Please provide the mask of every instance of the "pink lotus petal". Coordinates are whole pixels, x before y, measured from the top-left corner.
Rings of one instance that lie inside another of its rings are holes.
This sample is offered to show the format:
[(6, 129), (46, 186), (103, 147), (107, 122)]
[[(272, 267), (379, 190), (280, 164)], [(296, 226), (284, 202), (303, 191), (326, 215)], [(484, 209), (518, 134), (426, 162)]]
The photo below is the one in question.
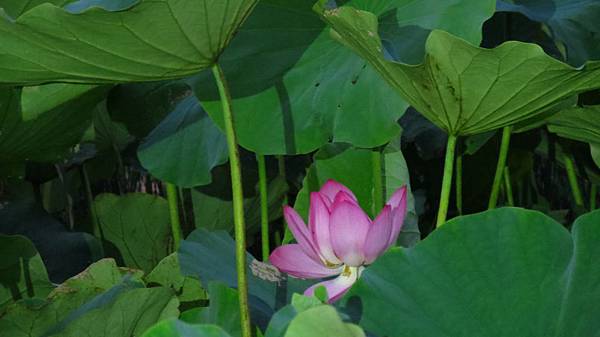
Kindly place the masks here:
[(363, 252), (364, 243), (371, 225), (371, 221), (361, 208), (355, 204), (347, 201), (342, 201), (333, 205), (330, 220), (330, 229), (332, 245), (336, 256), (347, 265), (353, 267), (357, 267), (364, 263), (364, 250)]
[(400, 188), (396, 190), (387, 202), (386, 205), (390, 205), (393, 209), (399, 207), (402, 202), (406, 203), (407, 192), (407, 188), (406, 185), (405, 185)]
[(341, 191), (345, 192), (349, 196), (355, 201), (357, 200), (352, 191), (342, 184), (330, 179), (321, 187), (319, 192), (323, 196), (327, 198), (331, 202), (333, 202), (337, 194)]
[(393, 225), (392, 222), (392, 209), (390, 205), (386, 205), (371, 225), (364, 244), (365, 263), (370, 264), (382, 253), (389, 247), (389, 239), (391, 235)]
[(343, 191), (341, 191), (337, 193), (335, 197), (332, 205), (338, 203), (343, 202), (341, 201), (346, 201), (356, 205), (359, 206), (358, 202), (357, 201), (354, 197), (353, 195), (349, 195), (349, 194)]
[(312, 233), (313, 239), (319, 252), (324, 259), (332, 264), (340, 264), (341, 262), (335, 255), (332, 247), (330, 235), (330, 212), (324, 201), (327, 198), (322, 197), (320, 193), (312, 192), (310, 197), (309, 226)]
[(341, 267), (334, 269), (328, 268), (319, 263), (316, 262), (306, 254), (299, 244), (288, 244), (276, 248), (270, 256), (269, 261), (281, 271), (289, 274), (295, 277), (302, 278), (320, 278), (337, 275), (342, 271)]
[(389, 200), (387, 204), (388, 205), (392, 206), (392, 230), (388, 242), (388, 246), (394, 245), (402, 228), (405, 218), (407, 210), (407, 190), (406, 185), (396, 191)]
[(350, 270), (348, 273), (344, 272), (339, 276), (334, 279), (321, 282), (314, 285), (307, 289), (304, 293), (305, 296), (313, 296), (316, 288), (320, 286), (324, 286), (326, 288), (329, 301), (330, 304), (340, 299), (352, 286), (357, 280), (359, 276), (359, 272), (354, 268), (349, 268)]
[(312, 236), (308, 228), (305, 224), (303, 220), (294, 209), (288, 206), (284, 206), (284, 216), (289, 228), (297, 242), (302, 248), (306, 254), (316, 262), (321, 263), (321, 259), (318, 253), (316, 245), (312, 240)]

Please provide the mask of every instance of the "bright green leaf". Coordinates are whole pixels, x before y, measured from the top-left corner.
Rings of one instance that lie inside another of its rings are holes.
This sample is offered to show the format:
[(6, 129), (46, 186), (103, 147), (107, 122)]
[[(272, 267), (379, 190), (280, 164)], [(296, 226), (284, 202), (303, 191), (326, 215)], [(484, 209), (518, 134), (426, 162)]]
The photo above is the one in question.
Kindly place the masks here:
[(149, 274), (144, 277), (144, 281), (149, 285), (158, 284), (165, 287), (169, 287), (175, 291), (178, 295), (179, 300), (182, 302), (188, 302), (206, 299), (205, 291), (202, 287), (198, 279), (189, 276), (185, 276), (181, 273), (177, 255), (176, 253), (172, 253), (160, 261), (154, 269)]
[(143, 337), (231, 337), (222, 329), (215, 325), (202, 325), (188, 324), (179, 320), (166, 320), (155, 325), (144, 334)]
[(291, 322), (284, 337), (302, 337), (325, 336), (363, 337), (366, 335), (359, 326), (343, 322), (336, 311), (334, 307), (323, 305), (305, 311), (298, 314)]
[(542, 336), (573, 337), (591, 337), (600, 330), (600, 321), (595, 319), (600, 313), (600, 304), (597, 300), (600, 295), (600, 266), (596, 262), (600, 257), (600, 212), (591, 213), (578, 219), (573, 226), (572, 235), (561, 225), (542, 213), (516, 208), (503, 208), (478, 214), (453, 219), (411, 249), (396, 248), (385, 254), (366, 270), (346, 298), (349, 311), (353, 307), (361, 310), (361, 325), (365, 330), (380, 336), (398, 337), (403, 336), (435, 337), (444, 336), (511, 336), (534, 337)]
[[(234, 97), (235, 119), (240, 145), (263, 154), (294, 154), (314, 151), (331, 140), (338, 142), (347, 142), (359, 147), (374, 147), (384, 144), (399, 133), (397, 122), (408, 105), (387, 86), (374, 68), (332, 39), (324, 25), (310, 9), (313, 2), (302, 0), (265, 0), (259, 4), (220, 59)], [(347, 2), (358, 8), (371, 11), (380, 16), (384, 40), (391, 53), (406, 60), (421, 60), (428, 29), (441, 28), (480, 44), (482, 23), (493, 14), (495, 1), (489, 0), (416, 1), (410, 0), (355, 0)], [(209, 86), (210, 76), (201, 76), (195, 90), (207, 111), (218, 124), (222, 126), (221, 107), (215, 89)], [(454, 15), (460, 15), (462, 20), (456, 20)]]
[(31, 85), (51, 81), (63, 81), (84, 83), (147, 81), (182, 77), (193, 74), (212, 65), (221, 53), (237, 29), (255, 5), (256, 0), (192, 1), (143, 0), (129, 10), (112, 12), (95, 7), (78, 14), (74, 14), (48, 3), (35, 7), (17, 18), (14, 22), (0, 17), (0, 83), (18, 85)]
[(333, 35), (371, 63), (396, 91), (428, 119), (451, 135), (460, 136), (482, 133), (530, 119), (543, 114), (551, 107), (567, 97), (581, 92), (599, 87), (600, 62), (592, 62), (582, 69), (576, 69), (545, 54), (538, 45), (509, 41), (493, 49), (485, 49), (477, 47), (444, 31), (434, 30), (427, 39), (425, 62), (415, 66), (387, 60), (384, 56), (382, 44), (378, 36), (377, 17), (371, 13), (346, 6), (330, 10), (320, 7), (316, 8), (325, 20), (333, 26)]

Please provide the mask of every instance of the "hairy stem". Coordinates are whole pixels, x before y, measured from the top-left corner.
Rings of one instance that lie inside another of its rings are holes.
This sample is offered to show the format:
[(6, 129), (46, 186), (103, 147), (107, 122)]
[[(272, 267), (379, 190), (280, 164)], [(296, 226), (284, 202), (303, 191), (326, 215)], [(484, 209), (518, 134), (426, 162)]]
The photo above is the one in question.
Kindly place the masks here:
[(575, 168), (574, 160), (570, 154), (565, 153), (564, 156), (565, 167), (567, 172), (568, 179), (575, 202), (577, 206), (584, 207), (584, 198), (578, 183), (577, 176)]
[(513, 196), (511, 180), (510, 175), (510, 171), (508, 166), (506, 166), (504, 170), (504, 182), (505, 190), (507, 198), (507, 202), (509, 206), (513, 206), (515, 205)]
[(381, 149), (377, 148), (371, 150), (372, 157), (372, 161), (373, 189), (373, 216), (376, 216), (380, 212), (383, 207), (383, 188), (382, 165), (382, 158)]
[(445, 160), (443, 178), (441, 191), (440, 198), (440, 203), (438, 211), (436, 227), (438, 227), (445, 223), (446, 220), (449, 203), (451, 189), (453, 172), (455, 151), (457, 136), (449, 135), (446, 149)]
[(174, 250), (177, 251), (180, 245), (182, 233), (180, 219), (179, 215), (178, 198), (178, 193), (177, 188), (174, 184), (166, 183), (166, 192), (169, 208), (171, 227), (174, 245)]
[(462, 206), (462, 169), (463, 155), (458, 154), (456, 158), (456, 180), (455, 184), (456, 194), (456, 205), (459, 216), (463, 214)]
[(251, 337), (251, 330), (250, 317), (248, 303), (248, 287), (246, 273), (246, 249), (245, 226), (243, 199), (243, 192), (241, 174), (241, 168), (232, 111), (230, 93), (222, 70), (218, 64), (215, 64), (212, 69), (219, 91), (222, 105), (225, 133), (227, 140), (231, 173), (231, 177), (233, 200), (233, 207), (234, 227), (236, 247), (236, 259), (237, 279), (242, 337)]
[(262, 260), (266, 262), (268, 260), (270, 251), (269, 238), (269, 220), (268, 216), (267, 181), (266, 167), (265, 156), (260, 154), (256, 154), (256, 159), (258, 164), (259, 184), (259, 188), (261, 213), (261, 226)]
[(504, 169), (506, 165), (506, 161), (509, 149), (510, 143), (511, 132), (511, 128), (512, 127), (508, 126), (503, 128), (501, 145), (495, 174), (491, 192), (488, 204), (488, 209), (493, 209), (496, 207), (501, 184), (502, 184), (503, 174)]

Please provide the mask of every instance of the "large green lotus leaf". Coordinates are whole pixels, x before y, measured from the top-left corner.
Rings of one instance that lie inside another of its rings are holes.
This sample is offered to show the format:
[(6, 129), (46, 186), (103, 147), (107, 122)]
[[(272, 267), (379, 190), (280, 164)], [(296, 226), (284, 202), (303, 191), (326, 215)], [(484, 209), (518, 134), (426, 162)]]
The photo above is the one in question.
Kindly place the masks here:
[(493, 49), (485, 49), (477, 47), (460, 38), (439, 30), (432, 31), (427, 40), (425, 61), (419, 65), (409, 65), (387, 60), (384, 56), (381, 42), (377, 32), (377, 18), (374, 14), (346, 6), (330, 10), (320, 5), (314, 7), (333, 28), (332, 34), (371, 63), (396, 91), (428, 119), (451, 135), (460, 136), (482, 133), (510, 125), (542, 115), (556, 103), (574, 94), (599, 87), (600, 62), (591, 62), (581, 69), (576, 69), (549, 56), (537, 45), (513, 41), (507, 42)]
[(562, 137), (579, 141), (596, 144), (600, 144), (600, 105), (596, 106), (591, 106), (568, 109), (564, 110), (550, 118), (547, 123), (548, 129), (552, 132), (557, 134)]
[(600, 257), (600, 212), (591, 213), (578, 219), (573, 226), (572, 234), (554, 220), (539, 212), (515, 208), (503, 208), (473, 215), (455, 218), (434, 232), (426, 239), (411, 249), (397, 248), (391, 250), (366, 269), (347, 297), (346, 305), (359, 311), (361, 325), (365, 330), (380, 336), (398, 337), (403, 336), (436, 337), (507, 336), (536, 337), (540, 336), (575, 337), (595, 336), (600, 330), (600, 322), (596, 318), (600, 313), (600, 265), (596, 262)]
[(18, 299), (28, 297), (35, 297), (44, 298), (54, 287), (48, 278), (47, 271), (41, 258), (34, 246), (26, 237), (18, 235), (6, 235), (0, 234), (0, 256), (2, 256), (0, 263), (0, 300), (0, 310), (14, 299)]
[(207, 324), (189, 324), (180, 320), (166, 320), (156, 324), (145, 333), (142, 337), (232, 337), (218, 326)]
[[(237, 276), (235, 260), (235, 241), (224, 231), (209, 232), (203, 229), (195, 229), (181, 244), (178, 254), (182, 274), (200, 278), (203, 284), (208, 284), (212, 281), (222, 281), (230, 287), (237, 287)], [(246, 257), (246, 271), (248, 278), (248, 290), (253, 319), (257, 324), (266, 323), (273, 313), (273, 309), (278, 309), (287, 303), (294, 292), (302, 292), (311, 285), (310, 281), (293, 278), (285, 279), (285, 275), (281, 274), (277, 269), (270, 265), (261, 263), (248, 253)]]
[(348, 323), (344, 323), (333, 306), (322, 305), (317, 307), (312, 308), (298, 314), (291, 322), (284, 336), (287, 337), (302, 337), (325, 336), (363, 337), (366, 335), (361, 328), (355, 325)]
[(215, 167), (224, 163), (228, 160), (227, 145), (225, 135), (220, 131), (202, 108), (195, 95), (190, 95), (178, 103), (173, 110), (144, 140), (138, 149), (138, 157), (143, 167), (149, 171), (155, 177), (182, 187), (192, 187), (209, 184), (211, 180), (211, 170)]
[(497, 10), (502, 11), (508, 11), (519, 12), (531, 19), (548, 25), (555, 40), (565, 45), (569, 64), (580, 65), (589, 60), (600, 60), (600, 27), (597, 20), (600, 15), (600, 2), (593, 0), (521, 0), (517, 1), (509, 0), (502, 0), (497, 2)]
[(206, 294), (198, 279), (190, 276), (184, 276), (181, 272), (177, 255), (176, 253), (172, 253), (160, 261), (154, 269), (149, 274), (144, 277), (144, 281), (150, 286), (158, 284), (165, 287), (169, 287), (175, 291), (178, 297), (181, 302), (188, 302), (202, 300), (206, 299)]
[(19, 85), (29, 85), (51, 81), (86, 82), (118, 82), (147, 81), (182, 77), (193, 74), (212, 65), (226, 46), (236, 30), (253, 8), (257, 0), (189, 1), (143, 0), (127, 10), (112, 12), (96, 7), (75, 14), (47, 2), (24, 13), (13, 21), (6, 18), (0, 19), (0, 83)]
[(164, 198), (142, 193), (132, 193), (122, 196), (106, 193), (95, 197), (94, 204), (103, 238), (113, 243), (119, 250), (127, 267), (137, 268), (150, 272), (162, 259), (168, 255), (171, 231), (170, 226), (168, 203)]
[(84, 133), (90, 126), (94, 109), (97, 103), (102, 100), (108, 88), (86, 85), (76, 85), (52, 84), (21, 89), (11, 88), (0, 88), (0, 160), (5, 163), (14, 163), (27, 161), (54, 162), (65, 157), (69, 150), (80, 141)]
[[(317, 191), (327, 180), (332, 179), (345, 185), (353, 191), (362, 207), (371, 217), (375, 217), (373, 210), (373, 171), (372, 166), (373, 158), (371, 149), (357, 149), (345, 144), (328, 144), (321, 149), (314, 155), (314, 163), (309, 169), (295, 203), (294, 207), (306, 220), (308, 216), (310, 192)], [(414, 205), (414, 198), (410, 190), (410, 182), (408, 168), (400, 148), (399, 139), (389, 144), (383, 150), (383, 162), (382, 167), (384, 171), (383, 183), (385, 198), (384, 202), (400, 187), (407, 185), (409, 189), (407, 204), (408, 214), (399, 237), (399, 243), (404, 246), (412, 246), (420, 237), (417, 220), (418, 220)], [(286, 231), (286, 242), (291, 239), (290, 233)]]
[(211, 324), (218, 325), (233, 337), (242, 337), (240, 321), (241, 317), (239, 308), (239, 298), (238, 291), (229, 287), (221, 282), (212, 282), (208, 284), (209, 302), (209, 307), (203, 307), (195, 308), (181, 315), (181, 319), (188, 323), (199, 324)]
[(313, 296), (309, 297), (298, 294), (294, 294), (291, 301), (291, 304), (287, 305), (275, 313), (271, 319), (264, 335), (266, 337), (283, 337), (292, 320), (299, 314), (311, 308), (322, 306), (323, 304), (317, 297)]
[(8, 336), (23, 337), (37, 337), (59, 333), (72, 322), (78, 319), (90, 311), (99, 308), (112, 301), (121, 294), (130, 290), (139, 288), (143, 286), (139, 281), (139, 276), (118, 268), (114, 260), (110, 259), (104, 259), (93, 264), (77, 275), (67, 280), (52, 291), (45, 300), (37, 299), (30, 299), (19, 301), (7, 307), (0, 319), (0, 331)]
[[(304, 0), (264, 0), (259, 4), (220, 59), (234, 98), (236, 128), (241, 146), (263, 154), (293, 154), (310, 152), (330, 141), (347, 142), (360, 147), (374, 147), (385, 143), (399, 133), (397, 122), (408, 105), (386, 85), (374, 68), (332, 39), (321, 21), (311, 10), (312, 2)], [(481, 38), (481, 24), (494, 13), (494, 1), (486, 0), (419, 1), (405, 0), (387, 0), (381, 1), (355, 0), (347, 2), (358, 8), (371, 11), (382, 18), (382, 29), (390, 53), (405, 60), (418, 62), (422, 59), (424, 41), (430, 29), (438, 28), (445, 29), (478, 44)], [(197, 82), (196, 93), (212, 118), (222, 125), (221, 108), (216, 90), (210, 87), (210, 76), (205, 74)], [(462, 20), (455, 19), (458, 14)]]
[(104, 8), (104, 9), (114, 11), (123, 10), (138, 2), (138, 0), (31, 0), (27, 1), (17, 0), (0, 0), (0, 8), (4, 10), (6, 14), (13, 18), (17, 18), (22, 14), (35, 7), (45, 3), (50, 3), (56, 5), (57, 7), (61, 7), (65, 6), (66, 9), (72, 12), (79, 12), (94, 6)]

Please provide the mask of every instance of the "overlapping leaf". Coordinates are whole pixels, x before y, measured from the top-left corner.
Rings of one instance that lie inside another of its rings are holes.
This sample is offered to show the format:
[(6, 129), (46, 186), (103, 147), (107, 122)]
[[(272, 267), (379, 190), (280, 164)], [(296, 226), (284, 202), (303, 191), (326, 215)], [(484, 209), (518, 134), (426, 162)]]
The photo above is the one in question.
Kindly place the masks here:
[(498, 10), (519, 12), (531, 19), (547, 24), (550, 28), (555, 40), (566, 45), (568, 62), (578, 66), (589, 60), (600, 60), (600, 26), (597, 19), (600, 15), (600, 2), (593, 0), (500, 0), (497, 5)]
[(396, 248), (384, 255), (366, 270), (347, 298), (346, 306), (358, 310), (363, 328), (377, 335), (393, 337), (408, 336), (432, 337), (445, 336), (510, 336), (535, 337), (539, 336), (586, 337), (596, 335), (600, 328), (600, 321), (595, 319), (600, 313), (600, 304), (597, 300), (600, 295), (600, 267), (595, 261), (600, 258), (600, 212), (591, 213), (578, 219), (573, 226), (572, 235), (561, 225), (542, 213), (514, 208), (506, 208), (454, 219), (411, 249)]
[(370, 62), (398, 93), (436, 125), (455, 136), (477, 134), (510, 125), (539, 116), (563, 99), (577, 93), (596, 88), (600, 85), (596, 78), (600, 75), (600, 62), (589, 63), (582, 69), (574, 68), (550, 57), (537, 45), (511, 41), (493, 49), (485, 49), (474, 46), (464, 40), (443, 31), (435, 30), (429, 36), (425, 47), (426, 55), (424, 62), (415, 66), (386, 60), (383, 53), (383, 46), (378, 36), (377, 18), (374, 14), (346, 6), (335, 9), (326, 9), (323, 3), (316, 7), (325, 20), (331, 24), (338, 39)]
[[(239, 143), (244, 147), (263, 154), (288, 154), (307, 153), (320, 147), (332, 139), (337, 142), (347, 142), (360, 147), (372, 147), (384, 144), (399, 133), (397, 122), (408, 105), (386, 86), (373, 67), (333, 40), (318, 17), (311, 10), (312, 1), (294, 0), (267, 0), (260, 3), (220, 59), (233, 93)], [(468, 0), (437, 1), (389, 0), (382, 1), (355, 0), (347, 2), (363, 10), (369, 10), (382, 18), (382, 30), (388, 33), (383, 37), (391, 53), (406, 60), (421, 61), (424, 41), (430, 29), (443, 28), (478, 44), (481, 38), (481, 24), (494, 12), (494, 1)], [(196, 87), (196, 93), (213, 119), (222, 126), (221, 109), (216, 91), (208, 85), (205, 75)], [(462, 20), (454, 19), (458, 15)]]
[(582, 107), (563, 110), (548, 120), (548, 129), (562, 137), (574, 140), (600, 145), (600, 106), (588, 106), (586, 107)]
[(140, 193), (134, 193), (123, 196), (108, 194), (99, 195), (94, 201), (94, 206), (96, 210), (103, 238), (113, 243), (119, 250), (127, 266), (141, 269), (149, 272), (168, 254), (170, 233), (168, 202), (161, 197)]
[(84, 133), (90, 126), (95, 105), (106, 95), (107, 88), (87, 85), (75, 85), (54, 84), (20, 89), (12, 88), (0, 88), (0, 160), (5, 163), (30, 161), (53, 162), (64, 157), (71, 148), (80, 141)]
[(142, 0), (130, 9), (112, 12), (96, 7), (74, 14), (49, 3), (44, 3), (22, 14), (13, 21), (0, 16), (0, 83), (17, 85), (29, 85), (51, 81), (63, 81), (85, 83), (146, 81), (181, 77), (193, 74), (212, 65), (229, 41), (238, 27), (254, 7), (256, 0), (192, 1)]

